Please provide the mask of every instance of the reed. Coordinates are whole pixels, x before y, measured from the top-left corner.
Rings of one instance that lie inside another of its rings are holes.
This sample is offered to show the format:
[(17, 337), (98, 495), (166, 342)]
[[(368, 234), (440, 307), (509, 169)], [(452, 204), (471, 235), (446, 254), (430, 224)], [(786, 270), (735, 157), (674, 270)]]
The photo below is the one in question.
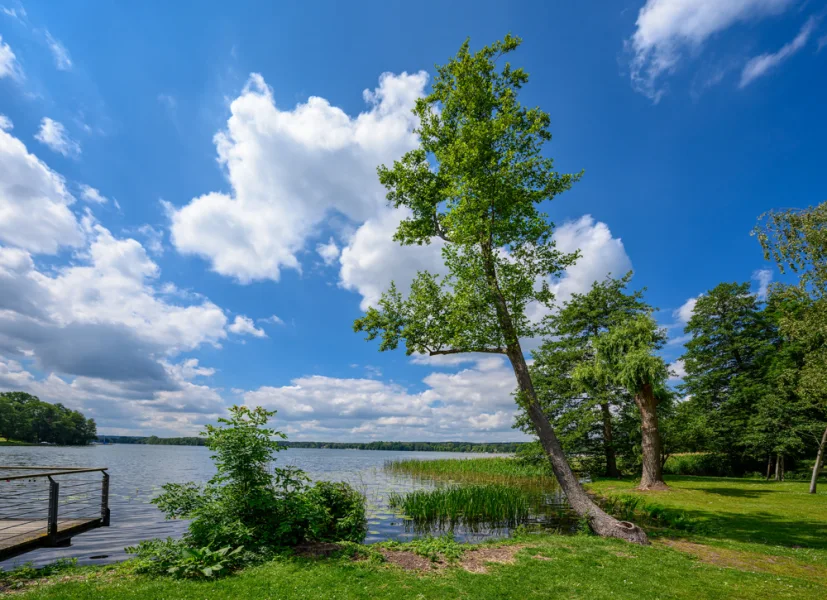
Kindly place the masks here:
[(499, 484), (451, 486), (429, 490), (419, 490), (406, 493), (391, 493), (389, 497), (390, 507), (401, 511), (416, 524), (441, 527), (451, 527), (455, 525), (474, 525), (485, 524), (490, 527), (514, 527), (527, 521), (532, 514), (535, 508), (543, 504), (542, 496), (522, 489)]
[(460, 482), (479, 483), (505, 483), (523, 485), (531, 484), (544, 486), (555, 486), (554, 478), (550, 477), (544, 466), (534, 464), (511, 457), (496, 457), (492, 458), (458, 459), (444, 459), (428, 460), (408, 459), (387, 461), (384, 468), (388, 471), (407, 475), (417, 478), (430, 479), (435, 478)]

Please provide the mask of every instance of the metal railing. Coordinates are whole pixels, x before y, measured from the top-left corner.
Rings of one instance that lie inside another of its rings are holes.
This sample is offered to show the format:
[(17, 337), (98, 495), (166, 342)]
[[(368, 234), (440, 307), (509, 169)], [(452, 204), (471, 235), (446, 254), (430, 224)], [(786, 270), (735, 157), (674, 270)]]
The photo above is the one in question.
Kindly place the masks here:
[(109, 477), (105, 467), (90, 468), (60, 467), (0, 466), (0, 557), (19, 553), (35, 547), (64, 545), (70, 540), (71, 536), (96, 527), (108, 526), (110, 521), (109, 500)]

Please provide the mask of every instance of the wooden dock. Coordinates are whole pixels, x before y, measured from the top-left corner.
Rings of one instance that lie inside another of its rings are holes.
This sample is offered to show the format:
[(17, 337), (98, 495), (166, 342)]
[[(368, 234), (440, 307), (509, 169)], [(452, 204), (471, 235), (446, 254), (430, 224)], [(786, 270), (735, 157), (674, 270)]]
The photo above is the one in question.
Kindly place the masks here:
[(70, 546), (72, 537), (95, 528), (109, 525), (108, 490), (109, 477), (104, 468), (36, 467), (0, 466), (0, 561), (5, 560), (40, 547)]

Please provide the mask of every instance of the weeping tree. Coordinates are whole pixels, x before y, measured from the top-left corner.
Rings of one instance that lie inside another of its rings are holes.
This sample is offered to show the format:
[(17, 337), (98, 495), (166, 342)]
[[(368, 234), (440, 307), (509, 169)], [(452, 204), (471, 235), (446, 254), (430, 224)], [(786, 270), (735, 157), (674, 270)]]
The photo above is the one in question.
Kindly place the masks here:
[(817, 482), (827, 449), (827, 386), (827, 201), (814, 207), (773, 211), (762, 216), (753, 232), (758, 238), (764, 250), (765, 258), (775, 260), (782, 273), (791, 272), (798, 275), (798, 281), (791, 285), (774, 285), (772, 295), (785, 301), (784, 305), (794, 307), (794, 310), (784, 311), (780, 318), (780, 331), (790, 340), (803, 348), (804, 356), (800, 374), (799, 393), (816, 409), (815, 413), (821, 416), (821, 423), (813, 422), (813, 430), (821, 429), (816, 460), (811, 478), (810, 493), (816, 493)]
[(641, 418), (642, 459), (643, 465), (639, 489), (644, 490), (668, 489), (662, 476), (662, 447), (658, 423), (658, 405), (669, 397), (665, 385), (669, 373), (665, 361), (654, 353), (666, 342), (666, 335), (649, 314), (638, 314), (629, 317), (596, 336), (592, 343), (594, 360), (579, 364), (574, 373), (575, 379), (608, 388), (613, 385), (622, 386), (633, 396)]
[(537, 108), (525, 108), (517, 98), (528, 77), (524, 71), (507, 63), (498, 69), (499, 58), (518, 48), (520, 39), (510, 36), (473, 53), (467, 41), (447, 64), (438, 67), (431, 93), (417, 102), (413, 112), (418, 118), (419, 147), (409, 152), (391, 166), (377, 169), (391, 205), (400, 211), (402, 219), (393, 239), (404, 245), (423, 245), (441, 239), (445, 275), (419, 272), (405, 297), (393, 283), (377, 304), (353, 324), (356, 331), (365, 332), (369, 341), (381, 337), (380, 350), (393, 350), (404, 340), (407, 353), (438, 355), (478, 352), (506, 355), (512, 366), (518, 385), (517, 401), (525, 408), (557, 478), (573, 509), (599, 534), (647, 544), (646, 534), (634, 524), (618, 521), (599, 508), (584, 491), (566, 459), (558, 439), (537, 398), (520, 339), (543, 336), (549, 331), (546, 321), (531, 316), (549, 311), (553, 298), (548, 282), (576, 260), (576, 255), (560, 253), (552, 241), (553, 225), (537, 206), (566, 190), (581, 176), (555, 172), (552, 159), (542, 155), (543, 145), (551, 139), (548, 114)]

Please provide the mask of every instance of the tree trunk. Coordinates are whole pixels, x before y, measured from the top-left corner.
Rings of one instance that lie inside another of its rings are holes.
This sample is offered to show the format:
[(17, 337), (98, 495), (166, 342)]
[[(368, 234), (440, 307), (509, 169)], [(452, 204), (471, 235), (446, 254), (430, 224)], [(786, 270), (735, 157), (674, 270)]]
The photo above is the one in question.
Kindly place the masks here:
[(827, 444), (827, 428), (826, 428), (821, 439), (813, 472), (809, 489), (809, 494), (816, 494), (817, 480), (824, 461), (825, 447)]
[(657, 402), (652, 386), (647, 383), (635, 397), (635, 401), (641, 414), (643, 467), (641, 480), (638, 490), (664, 490), (668, 488), (663, 480), (661, 460), (661, 441), (658, 427)]
[(776, 459), (775, 470), (775, 481), (783, 481), (783, 454), (778, 454)]
[(771, 454), (768, 457), (768, 461), (766, 475), (766, 480), (769, 481), (771, 477), (772, 471), (772, 467), (773, 463), (772, 458), (773, 458)]
[(525, 407), (540, 441), (547, 455), (553, 472), (573, 510), (581, 517), (587, 519), (593, 531), (603, 537), (613, 537), (640, 544), (649, 544), (648, 539), (644, 531), (632, 523), (617, 520), (598, 507), (585, 491), (571, 469), (556, 435), (536, 396), (531, 378), (508, 307), (499, 287), (496, 271), (490, 244), (483, 241), (482, 245), (483, 265), (488, 285), (494, 299), (497, 316), (506, 344), (507, 355), (511, 363)]
[(600, 404), (603, 422), (604, 447), (606, 462), (606, 477), (620, 478), (621, 475), (617, 466), (617, 463), (613, 440), (612, 419), (609, 404), (606, 402)]

